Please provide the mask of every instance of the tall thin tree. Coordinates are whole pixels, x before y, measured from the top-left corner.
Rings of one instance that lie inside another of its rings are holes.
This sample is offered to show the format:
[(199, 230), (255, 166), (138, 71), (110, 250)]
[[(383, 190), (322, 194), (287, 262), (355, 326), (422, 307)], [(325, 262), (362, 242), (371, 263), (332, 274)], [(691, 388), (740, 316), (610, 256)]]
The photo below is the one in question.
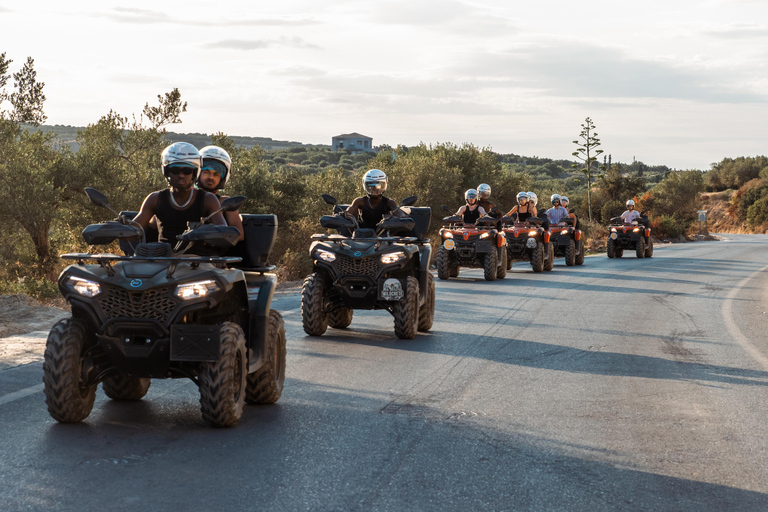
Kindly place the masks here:
[(579, 148), (571, 154), (583, 163), (579, 164), (575, 162), (572, 167), (579, 170), (587, 178), (587, 187), (589, 214), (590, 222), (592, 218), (591, 187), (594, 177), (600, 172), (600, 168), (597, 164), (597, 157), (604, 151), (597, 148), (601, 145), (600, 140), (590, 117), (587, 117), (581, 126), (582, 130), (579, 135), (580, 140), (573, 141)]

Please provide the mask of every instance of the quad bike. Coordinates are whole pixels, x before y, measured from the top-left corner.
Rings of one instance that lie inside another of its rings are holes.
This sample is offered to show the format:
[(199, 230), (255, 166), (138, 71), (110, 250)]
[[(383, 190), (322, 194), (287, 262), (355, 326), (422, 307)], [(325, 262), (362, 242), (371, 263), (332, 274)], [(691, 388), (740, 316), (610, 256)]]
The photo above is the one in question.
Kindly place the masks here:
[[(504, 233), (497, 228), (498, 220), (487, 215), (479, 218), (474, 225), (464, 224), (462, 216), (454, 215), (443, 218), (444, 227), (440, 230), (441, 244), (438, 250), (436, 265), (439, 279), (445, 280), (459, 275), (460, 267), (478, 267), (483, 268), (485, 280), (491, 281), (505, 278), (508, 270), (506, 240)], [(442, 207), (447, 211), (448, 207)]]
[(621, 258), (625, 249), (634, 250), (637, 258), (650, 258), (653, 254), (653, 240), (651, 237), (651, 230), (647, 225), (647, 216), (642, 215), (640, 221), (635, 220), (630, 223), (625, 223), (621, 217), (615, 217), (611, 219), (610, 234), (607, 243), (607, 256), (610, 258)]
[(564, 257), (567, 266), (582, 265), (584, 262), (584, 243), (582, 231), (574, 227), (572, 218), (566, 217), (555, 225), (550, 225), (548, 230), (550, 237), (550, 241), (555, 257)]
[[(166, 243), (146, 243), (142, 227), (131, 219), (136, 212), (123, 212), (113, 221), (87, 226), (82, 235), (89, 245), (109, 244), (117, 239), (129, 255), (77, 253), (61, 255), (63, 259), (76, 261), (62, 272), (58, 280), (59, 289), (71, 306), (73, 316), (54, 325), (49, 334), (44, 355), (44, 391), (49, 414), (60, 423), (80, 422), (90, 415), (99, 382), (108, 398), (119, 401), (137, 401), (146, 395), (152, 379), (189, 378), (199, 387), (202, 418), (213, 427), (233, 427), (242, 415), (244, 403), (275, 403), (281, 396), (285, 378), (286, 344), (284, 322), (279, 312), (269, 309), (277, 279), (265, 262), (274, 242), (277, 226), (275, 215), (243, 215), (245, 240), (231, 249), (240, 235), (235, 227), (207, 224), (211, 216), (189, 224), (175, 248)], [(202, 244), (221, 253), (229, 249), (243, 256), (193, 256)], [(115, 212), (104, 195), (94, 189), (85, 188), (91, 202)], [(224, 200), (219, 211), (235, 211), (246, 199), (241, 196)]]
[(502, 218), (503, 232), (506, 238), (507, 258), (507, 270), (511, 270), (513, 261), (529, 261), (534, 272), (551, 271), (554, 256), (550, 239), (550, 233), (542, 227), (543, 219), (536, 217), (530, 217), (524, 222), (516, 222), (515, 216)]
[[(323, 200), (334, 207), (334, 214), (320, 217), (321, 227), (337, 230), (338, 234), (315, 234), (309, 250), (313, 263), (313, 272), (304, 279), (301, 301), (303, 330), (310, 336), (319, 336), (325, 333), (329, 325), (342, 330), (351, 324), (354, 309), (387, 310), (394, 318), (394, 332), (399, 339), (413, 339), (418, 331), (426, 332), (432, 328), (435, 304), (435, 283), (429, 268), (432, 250), (428, 239), (424, 238), (429, 226), (432, 210), (427, 207), (410, 207), (417, 199), (415, 195), (404, 199), (396, 211), (386, 216), (374, 229), (360, 228), (357, 219), (346, 215), (347, 205), (340, 205), (331, 195), (323, 194)], [(401, 212), (408, 217), (396, 216)]]

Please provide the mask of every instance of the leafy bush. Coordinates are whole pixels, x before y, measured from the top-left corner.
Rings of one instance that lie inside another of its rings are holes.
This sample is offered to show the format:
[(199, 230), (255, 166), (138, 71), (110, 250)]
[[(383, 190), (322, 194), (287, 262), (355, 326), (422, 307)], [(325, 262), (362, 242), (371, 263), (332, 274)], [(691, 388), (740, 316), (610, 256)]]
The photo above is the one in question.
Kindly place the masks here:
[(676, 215), (670, 215), (664, 214), (650, 219), (650, 224), (653, 236), (658, 239), (677, 239), (683, 236), (691, 225), (691, 221), (680, 217)]
[(752, 230), (768, 221), (768, 194), (764, 194), (762, 197), (749, 206), (747, 214), (747, 222)]

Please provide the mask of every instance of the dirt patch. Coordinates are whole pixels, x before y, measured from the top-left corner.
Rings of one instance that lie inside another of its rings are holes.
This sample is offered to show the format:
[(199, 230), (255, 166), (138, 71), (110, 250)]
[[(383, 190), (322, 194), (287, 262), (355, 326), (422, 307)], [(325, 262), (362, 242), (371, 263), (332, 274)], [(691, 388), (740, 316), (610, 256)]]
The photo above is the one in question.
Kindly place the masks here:
[(47, 331), (59, 320), (68, 316), (70, 312), (65, 309), (43, 305), (37, 301), (25, 295), (12, 295), (0, 296), (0, 345), (2, 345), (2, 338), (38, 331)]

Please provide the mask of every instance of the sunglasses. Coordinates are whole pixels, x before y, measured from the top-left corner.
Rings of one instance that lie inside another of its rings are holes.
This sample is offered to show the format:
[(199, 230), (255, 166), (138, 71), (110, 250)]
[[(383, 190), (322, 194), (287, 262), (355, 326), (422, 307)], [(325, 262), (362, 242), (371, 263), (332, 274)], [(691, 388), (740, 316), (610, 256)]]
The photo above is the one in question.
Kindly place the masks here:
[(186, 167), (172, 167), (167, 170), (168, 173), (174, 175), (182, 174), (187, 175), (192, 175), (194, 171), (194, 169)]

